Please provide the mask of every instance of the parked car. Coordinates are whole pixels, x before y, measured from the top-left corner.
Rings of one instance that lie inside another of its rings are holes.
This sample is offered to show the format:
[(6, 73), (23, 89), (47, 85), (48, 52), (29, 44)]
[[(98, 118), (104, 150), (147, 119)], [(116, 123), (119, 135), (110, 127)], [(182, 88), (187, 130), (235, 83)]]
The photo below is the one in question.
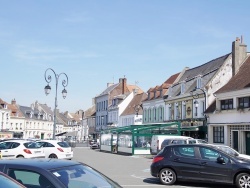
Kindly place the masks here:
[(162, 148), (162, 142), (166, 139), (172, 140), (177, 139), (192, 139), (192, 137), (183, 136), (173, 135), (153, 135), (151, 140), (150, 153), (153, 155), (157, 154)]
[(45, 158), (50, 158), (67, 159), (72, 159), (73, 157), (73, 150), (72, 148), (67, 142), (55, 140), (41, 140), (36, 142), (43, 148), (45, 156)]
[(67, 160), (47, 159), (13, 159), (11, 160), (0, 160), (0, 171), (8, 175), (14, 179), (17, 180), (27, 187), (55, 188), (63, 188), (84, 187), (88, 188), (97, 187), (121, 188), (121, 186), (103, 174), (99, 172), (91, 167), (85, 164), (79, 162)]
[(205, 140), (201, 139), (191, 139), (186, 141), (188, 142), (186, 143), (191, 144), (207, 144), (209, 143)]
[(26, 140), (20, 140), (14, 139), (16, 140), (9, 140), (1, 142), (0, 143), (1, 158), (3, 159), (18, 158), (45, 158), (44, 150), (35, 142)]
[(249, 155), (241, 154), (232, 148), (226, 145), (215, 145), (213, 146), (217, 147), (223, 151), (231, 155), (244, 158), (249, 159), (250, 159), (250, 156)]
[(179, 137), (180, 138), (176, 137), (178, 138), (168, 138), (164, 140), (163, 141), (161, 145), (161, 148), (163, 148), (168, 145), (175, 144), (192, 144), (190, 143), (195, 144), (197, 141), (196, 140), (191, 138)]
[(90, 143), (90, 148), (93, 149), (99, 149), (100, 147), (99, 142), (95, 141), (94, 143), (93, 141), (91, 145)]
[(25, 186), (20, 183), (9, 176), (1, 172), (0, 173), (0, 183), (1, 187), (8, 188), (26, 188)]
[(152, 176), (159, 178), (162, 184), (169, 185), (174, 184), (177, 180), (192, 181), (198, 181), (214, 183), (232, 184), (236, 184), (237, 188), (244, 188), (249, 186), (250, 182), (250, 160), (231, 155), (219, 149), (215, 146), (206, 144), (183, 144), (181, 145), (168, 145), (155, 156), (152, 163), (150, 168)]

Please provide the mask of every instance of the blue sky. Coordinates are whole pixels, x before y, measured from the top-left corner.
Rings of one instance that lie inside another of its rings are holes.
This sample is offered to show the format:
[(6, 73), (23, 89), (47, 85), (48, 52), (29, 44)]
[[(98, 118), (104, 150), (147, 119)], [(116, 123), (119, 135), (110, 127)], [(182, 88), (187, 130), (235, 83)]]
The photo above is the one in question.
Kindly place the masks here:
[(171, 0), (105, 0), (101, 1), (93, 0), (76, 0), (72, 1), (60, 0), (44, 0), (40, 1), (30, 0), (14, 0), (8, 1), (0, 0), (0, 98), (9, 103), (14, 99), (21, 105), (28, 106), (36, 100), (41, 103), (45, 103), (54, 108), (55, 92), (55, 79), (53, 74), (51, 84), (52, 89), (50, 95), (46, 96), (43, 91), (46, 84), (44, 77), (45, 69), (52, 68), (58, 74), (63, 72), (67, 74), (69, 81), (67, 88), (68, 94), (65, 100), (61, 97), (62, 86), (60, 77), (58, 85), (58, 108), (62, 111), (75, 112), (80, 109), (87, 110), (92, 104), (92, 99), (104, 90), (108, 82), (118, 82), (119, 78), (126, 77), (129, 84), (136, 84), (145, 91), (152, 87), (162, 84), (168, 77), (181, 71), (186, 67), (192, 68), (231, 52), (232, 42), (243, 34), (245, 44), (250, 45), (250, 26), (249, 21), (250, 13), (249, 9), (250, 1), (220, 0)]

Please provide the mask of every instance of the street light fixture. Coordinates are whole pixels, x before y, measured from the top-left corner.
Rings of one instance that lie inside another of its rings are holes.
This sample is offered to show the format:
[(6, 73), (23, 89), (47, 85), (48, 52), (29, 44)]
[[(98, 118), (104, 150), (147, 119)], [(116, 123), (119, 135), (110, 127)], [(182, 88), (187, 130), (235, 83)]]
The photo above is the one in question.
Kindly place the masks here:
[(143, 109), (143, 108), (142, 104), (138, 104), (134, 106), (134, 109), (136, 113), (136, 117), (138, 117), (138, 115), (140, 108)]
[(67, 78), (65, 80), (65, 77), (62, 81), (62, 85), (64, 88), (62, 91), (62, 95), (64, 99), (66, 98), (67, 94), (67, 90), (65, 88), (68, 84), (68, 76), (64, 73), (56, 74), (54, 70), (50, 68), (48, 68), (45, 72), (45, 80), (48, 84), (48, 85), (45, 86), (44, 91), (45, 89), (45, 94), (48, 95), (50, 93), (51, 89), (50, 85), (49, 84), (50, 83), (52, 79), (51, 75), (46, 72), (49, 71), (49, 70), (53, 72), (55, 77), (56, 87), (55, 104), (54, 113), (54, 117), (53, 134), (53, 139), (55, 139), (56, 127), (56, 117), (57, 101), (57, 94), (58, 82), (61, 75), (63, 75)]
[[(195, 91), (199, 90), (202, 91), (202, 92), (204, 96), (204, 100), (205, 98), (204, 103), (203, 114), (206, 120), (207, 119), (206, 114), (204, 114), (205, 109), (206, 111), (206, 100), (207, 96), (206, 98), (206, 93), (204, 89), (195, 87), (192, 91), (190, 91), (191, 96), (192, 94), (193, 99), (198, 99), (199, 98), (199, 94)], [(198, 101), (194, 100), (196, 101), (196, 104), (194, 103), (197, 110), (198, 106)]]

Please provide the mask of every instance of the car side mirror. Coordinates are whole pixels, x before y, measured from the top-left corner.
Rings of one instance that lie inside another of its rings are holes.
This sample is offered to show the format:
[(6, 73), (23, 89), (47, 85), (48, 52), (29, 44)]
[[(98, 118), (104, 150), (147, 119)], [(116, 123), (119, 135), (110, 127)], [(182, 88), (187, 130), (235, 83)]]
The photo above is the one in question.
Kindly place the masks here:
[(221, 164), (225, 164), (225, 161), (223, 157), (218, 157), (217, 160), (217, 162)]

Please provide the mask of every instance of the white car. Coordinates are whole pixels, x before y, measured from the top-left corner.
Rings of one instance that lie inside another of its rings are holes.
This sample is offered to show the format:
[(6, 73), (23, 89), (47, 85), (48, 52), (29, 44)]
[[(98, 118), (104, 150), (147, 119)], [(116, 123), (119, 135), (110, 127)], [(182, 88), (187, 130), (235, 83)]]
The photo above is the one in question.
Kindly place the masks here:
[(249, 155), (241, 154), (232, 148), (226, 145), (213, 145), (215, 146), (221, 150), (231, 155), (242, 158), (249, 159), (250, 159), (250, 156)]
[(25, 140), (20, 140), (14, 139), (16, 140), (9, 140), (1, 142), (0, 143), (1, 157), (2, 159), (21, 158), (45, 158), (44, 150), (36, 142)]
[(68, 143), (64, 141), (52, 140), (41, 140), (36, 142), (43, 148), (45, 154), (45, 158), (54, 158), (63, 159), (67, 159), (71, 160), (73, 157), (73, 150)]

